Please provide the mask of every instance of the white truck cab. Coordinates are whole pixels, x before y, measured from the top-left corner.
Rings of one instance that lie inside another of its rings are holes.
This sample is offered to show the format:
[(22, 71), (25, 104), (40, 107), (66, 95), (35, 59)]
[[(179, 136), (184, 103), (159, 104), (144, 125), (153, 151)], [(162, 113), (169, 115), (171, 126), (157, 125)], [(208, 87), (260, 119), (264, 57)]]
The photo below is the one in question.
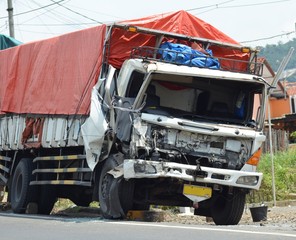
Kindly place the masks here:
[[(244, 72), (205, 68), (168, 62), (156, 57), (138, 56), (126, 60), (118, 74), (113, 68), (112, 77), (108, 76), (106, 82), (100, 85), (97, 92), (106, 93), (105, 98), (100, 96), (101, 104), (109, 107), (102, 111), (102, 115), (107, 116), (112, 135), (108, 140), (106, 145), (110, 150), (114, 144), (120, 149), (120, 155), (116, 150), (113, 156), (111, 149), (106, 156), (107, 160), (114, 163), (106, 168), (106, 186), (102, 188), (100, 202), (106, 210), (105, 217), (116, 218), (121, 216), (120, 211), (124, 212), (131, 207), (137, 206), (137, 209), (144, 209), (151, 204), (164, 205), (195, 206), (195, 214), (213, 217), (216, 224), (237, 224), (241, 217), (244, 208), (245, 196), (251, 189), (259, 189), (262, 179), (262, 173), (255, 172), (261, 153), (261, 144), (266, 140), (262, 131), (265, 111), (265, 102), (269, 85), (259, 76)], [(134, 190), (131, 198), (135, 205), (125, 208), (124, 204), (113, 207), (110, 192)], [(113, 190), (110, 181), (118, 181), (122, 178), (127, 186), (120, 190)]]

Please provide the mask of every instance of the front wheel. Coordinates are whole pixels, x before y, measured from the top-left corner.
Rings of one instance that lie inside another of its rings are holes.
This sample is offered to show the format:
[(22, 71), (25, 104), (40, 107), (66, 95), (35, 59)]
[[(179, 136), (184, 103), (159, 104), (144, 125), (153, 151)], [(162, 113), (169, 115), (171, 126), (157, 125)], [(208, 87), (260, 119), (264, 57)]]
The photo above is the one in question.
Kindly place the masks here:
[(123, 162), (123, 157), (121, 154), (117, 154), (111, 156), (107, 159), (105, 161), (101, 172), (99, 184), (99, 200), (101, 212), (104, 218), (111, 219), (120, 219), (125, 217), (127, 212), (132, 208), (133, 200), (133, 190), (134, 190), (132, 181), (127, 181), (122, 177), (116, 178), (108, 172), (118, 166)]
[(211, 213), (213, 220), (214, 221), (216, 225), (237, 225), (239, 222), (242, 216), (244, 210), (246, 193), (243, 192), (238, 189), (234, 189), (232, 193), (219, 193), (215, 198), (215, 200), (211, 208)]

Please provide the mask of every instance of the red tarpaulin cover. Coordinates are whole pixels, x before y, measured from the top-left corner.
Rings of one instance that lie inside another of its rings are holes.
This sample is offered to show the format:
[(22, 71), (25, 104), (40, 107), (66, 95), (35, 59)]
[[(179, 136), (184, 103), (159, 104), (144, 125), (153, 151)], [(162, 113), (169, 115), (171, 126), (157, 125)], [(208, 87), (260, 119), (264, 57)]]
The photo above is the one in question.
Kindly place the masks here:
[[(90, 102), (91, 90), (97, 80), (99, 72), (101, 68), (103, 47), (104, 38), (106, 33), (106, 25), (90, 28), (41, 41), (26, 44), (6, 50), (0, 51), (0, 113), (64, 114), (66, 115), (79, 114), (88, 114)], [(210, 39), (224, 42), (237, 44), (238, 43), (207, 23), (184, 11), (179, 11), (174, 13), (162, 14), (134, 20), (119, 22), (121, 24), (127, 24), (197, 37)], [(121, 29), (115, 28), (112, 33), (109, 59), (109, 63), (118, 68), (120, 67), (125, 59), (129, 58), (131, 49), (140, 46), (155, 46), (155, 38), (149, 35), (127, 32)], [(216, 56), (223, 56), (234, 55), (239, 59), (247, 57), (238, 51), (228, 50), (223, 50), (219, 47), (211, 48)]]
[(1, 113), (9, 112), (18, 113), (51, 114), (87, 114), (89, 110), (91, 90), (97, 80), (102, 60), (102, 52), (104, 39), (106, 30), (106, 25), (95, 27), (67, 34), (57, 37), (41, 41), (33, 42), (9, 49), (0, 52), (0, 105)]
[[(119, 24), (130, 25), (176, 33), (194, 37), (204, 38), (218, 41), (226, 43), (236, 44), (240, 44), (234, 40), (209, 24), (194, 16), (185, 11), (172, 12), (174, 13), (161, 14), (143, 18), (132, 20), (119, 22)], [(124, 60), (129, 57), (131, 48), (141, 46), (148, 46), (155, 47), (155, 37), (145, 34), (137, 33), (139, 34), (132, 33), (118, 28), (113, 31), (112, 36), (109, 60), (109, 63), (118, 68), (120, 67)], [(248, 54), (242, 54), (241, 51), (227, 49), (216, 46), (212, 46), (211, 49), (216, 57), (226, 57), (241, 60), (248, 60), (249, 56)], [(230, 64), (226, 62), (225, 65)], [(222, 62), (222, 66), (225, 67)]]

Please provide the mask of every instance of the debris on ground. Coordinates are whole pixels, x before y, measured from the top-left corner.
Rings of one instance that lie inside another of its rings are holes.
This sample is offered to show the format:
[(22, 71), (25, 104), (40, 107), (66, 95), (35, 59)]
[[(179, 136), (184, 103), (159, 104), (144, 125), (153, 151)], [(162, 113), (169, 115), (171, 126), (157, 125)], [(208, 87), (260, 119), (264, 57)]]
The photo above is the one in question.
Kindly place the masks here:
[[(190, 225), (215, 225), (211, 218), (193, 215), (193, 210), (186, 213), (176, 213), (176, 210), (172, 211), (168, 209), (167, 210), (163, 210), (156, 208), (149, 211), (142, 211), (145, 213), (139, 213), (139, 211), (135, 211), (128, 214), (128, 220), (135, 221), (158, 222), (167, 222)], [(285, 227), (291, 229), (296, 230), (296, 204), (292, 206), (290, 205), (287, 206), (269, 207), (268, 208), (266, 221), (254, 222), (249, 208), (246, 207), (239, 225), (252, 225), (263, 226), (276, 227), (280, 228)], [(75, 218), (92, 218), (96, 219), (98, 218), (102, 218), (100, 210), (98, 207), (79, 207), (74, 205), (65, 209), (57, 209), (50, 214), (56, 216)], [(11, 211), (10, 204), (8, 203), (0, 203), (0, 211)]]

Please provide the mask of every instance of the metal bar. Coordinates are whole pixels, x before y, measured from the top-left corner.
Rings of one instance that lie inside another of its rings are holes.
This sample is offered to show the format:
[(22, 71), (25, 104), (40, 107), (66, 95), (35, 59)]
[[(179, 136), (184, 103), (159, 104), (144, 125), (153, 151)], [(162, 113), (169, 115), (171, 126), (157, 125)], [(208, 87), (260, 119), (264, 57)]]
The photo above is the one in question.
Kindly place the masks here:
[(252, 52), (256, 52), (257, 51), (248, 46), (244, 46), (237, 44), (226, 43), (218, 41), (208, 39), (204, 38), (194, 37), (176, 33), (167, 32), (154, 29), (145, 28), (136, 26), (119, 24), (113, 24), (112, 27), (114, 28), (118, 28), (128, 30), (130, 26), (131, 27), (136, 28), (136, 33), (141, 33), (159, 36), (163, 35), (164, 37), (168, 37), (180, 39), (184, 40), (195, 41), (200, 42), (204, 44), (208, 44), (213, 45), (230, 48), (233, 49), (241, 50), (243, 48), (247, 48), (251, 50)]
[(0, 164), (0, 169), (8, 173), (9, 173), (10, 169)]
[(84, 159), (87, 157), (84, 155), (68, 155), (64, 156), (50, 156), (40, 157), (36, 157), (33, 161), (33, 162), (42, 161), (52, 161), (52, 160), (56, 161), (73, 160)]
[(0, 160), (6, 161), (10, 162), (11, 160), (11, 158), (10, 157), (0, 156)]
[[(219, 57), (215, 56), (207, 56), (173, 50), (163, 49), (151, 47), (144, 46), (142, 47), (136, 47), (132, 49), (130, 57), (133, 58), (140, 58), (146, 60), (154, 60), (166, 63), (172, 63), (177, 65), (181, 65), (193, 67), (204, 68), (208, 68), (207, 63), (208, 59), (212, 59), (216, 61), (219, 61), (221, 65), (219, 69), (221, 70), (228, 71), (244, 73), (257, 75), (261, 77), (263, 68), (263, 63), (256, 62), (251, 60), (251, 61), (240, 60), (236, 59)], [(200, 64), (199, 66), (195, 66), (191, 60), (199, 57), (206, 58), (206, 61), (203, 62), (204, 65)], [(177, 58), (179, 54), (184, 55), (188, 58), (190, 58), (190, 60), (186, 62), (180, 62)], [(172, 53), (170, 54), (176, 57), (173, 59), (164, 59), (164, 53)], [(246, 65), (246, 67), (242, 69), (241, 65)], [(247, 67), (251, 65), (254, 68)]]
[(71, 173), (75, 172), (79, 173), (86, 172), (92, 172), (90, 168), (66, 168), (56, 169), (52, 168), (48, 168), (46, 169), (37, 169), (32, 172), (33, 176), (34, 174), (43, 173)]
[(5, 176), (0, 173), (0, 178), (6, 185), (8, 181), (8, 179), (4, 177)]
[(288, 53), (282, 61), (279, 67), (277, 73), (276, 71), (276, 75), (273, 80), (272, 85), (271, 83), (272, 88), (270, 92), (270, 94), (275, 87), (276, 87), (277, 83), (280, 78), (282, 74), (282, 73), (289, 62), (292, 55), (294, 51), (294, 49), (295, 48), (291, 47)]
[(86, 186), (90, 186), (92, 185), (91, 182), (80, 181), (70, 180), (43, 180), (41, 181), (32, 181), (31, 180), (30, 185), (73, 185)]

